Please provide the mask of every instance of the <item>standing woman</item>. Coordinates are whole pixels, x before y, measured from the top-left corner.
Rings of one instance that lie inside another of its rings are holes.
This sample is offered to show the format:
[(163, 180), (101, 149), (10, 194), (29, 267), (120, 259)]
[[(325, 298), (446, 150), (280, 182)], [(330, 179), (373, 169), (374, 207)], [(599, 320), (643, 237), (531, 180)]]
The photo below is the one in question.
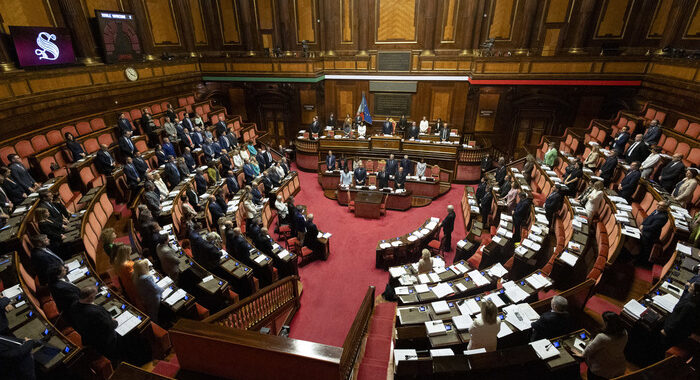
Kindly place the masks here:
[(625, 373), (626, 365), (626, 361), (624, 351), (628, 338), (627, 332), (619, 315), (609, 311), (605, 311), (602, 315), (605, 326), (601, 332), (587, 345), (582, 353), (574, 353), (574, 356), (584, 359), (588, 366), (588, 380), (608, 379), (620, 376)]
[(526, 161), (523, 167), (522, 171), (524, 178), (528, 185), (530, 185), (531, 184), (532, 174), (535, 164), (535, 158), (531, 154), (527, 154)]
[(347, 171), (347, 167), (343, 167), (340, 174), (340, 185), (345, 186), (343, 187), (348, 187), (351, 185), (352, 181), (352, 172)]
[(497, 316), (497, 308), (491, 300), (482, 301), (480, 306), (481, 310), (481, 314), (474, 321), (472, 326), (469, 330), (471, 337), (467, 349), (471, 350), (483, 348), (488, 352), (497, 350), (497, 335), (500, 330), (500, 322)]
[(421, 160), (416, 166), (416, 176), (421, 177), (425, 176), (425, 172), (427, 165), (425, 161), (425, 158), (421, 158)]
[(162, 290), (156, 283), (153, 277), (149, 272), (148, 260), (139, 260), (134, 263), (132, 278), (133, 284), (137, 292), (140, 303), (146, 313), (153, 321), (158, 322), (158, 315), (161, 299)]
[(66, 132), (64, 135), (67, 147), (71, 153), (72, 157), (72, 162), (76, 162), (81, 159), (86, 157), (86, 154), (79, 142), (75, 141), (74, 136), (70, 132)]
[(113, 228), (110, 227), (103, 229), (100, 238), (104, 252), (109, 258), (110, 264), (114, 264), (115, 259), (118, 246), (115, 242), (117, 236)]
[(113, 263), (113, 268), (119, 279), (119, 281), (124, 292), (130, 300), (135, 300), (137, 295), (133, 284), (132, 277), (134, 262), (130, 258), (132, 251), (131, 246), (125, 244), (118, 246), (115, 259)]

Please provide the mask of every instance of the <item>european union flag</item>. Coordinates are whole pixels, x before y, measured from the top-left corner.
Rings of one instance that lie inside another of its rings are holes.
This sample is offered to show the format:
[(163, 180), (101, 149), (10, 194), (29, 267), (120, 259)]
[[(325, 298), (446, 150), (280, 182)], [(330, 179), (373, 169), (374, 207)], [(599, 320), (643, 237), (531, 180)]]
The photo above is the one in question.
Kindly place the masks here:
[(362, 114), (362, 117), (365, 123), (372, 124), (372, 117), (371, 117), (367, 102), (366, 103), (365, 93), (363, 92), (362, 96), (362, 100), (360, 105), (358, 108), (357, 113)]

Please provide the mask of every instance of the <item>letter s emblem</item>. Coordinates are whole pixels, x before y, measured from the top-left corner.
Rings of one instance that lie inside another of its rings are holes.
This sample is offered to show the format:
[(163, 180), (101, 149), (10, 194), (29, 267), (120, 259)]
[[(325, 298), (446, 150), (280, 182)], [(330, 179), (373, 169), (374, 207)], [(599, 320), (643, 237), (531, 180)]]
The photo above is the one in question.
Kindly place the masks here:
[(46, 32), (40, 32), (37, 37), (36, 42), (39, 47), (40, 48), (35, 50), (35, 54), (38, 56), (40, 60), (46, 59), (52, 61), (58, 59), (59, 55), (59, 47), (50, 41), (55, 41), (57, 38), (55, 34), (50, 34)]

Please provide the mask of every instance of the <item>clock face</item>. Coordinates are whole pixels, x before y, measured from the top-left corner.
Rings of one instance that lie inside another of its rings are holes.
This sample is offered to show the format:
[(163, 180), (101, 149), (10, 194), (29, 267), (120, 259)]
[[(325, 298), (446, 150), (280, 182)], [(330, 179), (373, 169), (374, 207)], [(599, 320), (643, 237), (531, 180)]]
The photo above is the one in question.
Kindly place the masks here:
[(125, 74), (128, 80), (132, 81), (136, 81), (138, 78), (138, 73), (134, 68), (130, 67), (129, 67), (125, 69)]

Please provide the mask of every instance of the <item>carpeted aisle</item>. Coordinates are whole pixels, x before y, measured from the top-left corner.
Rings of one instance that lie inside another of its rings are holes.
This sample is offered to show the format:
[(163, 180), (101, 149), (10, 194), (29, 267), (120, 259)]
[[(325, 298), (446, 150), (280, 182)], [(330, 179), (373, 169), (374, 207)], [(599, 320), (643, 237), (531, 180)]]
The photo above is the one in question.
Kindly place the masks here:
[(299, 171), (301, 190), (295, 198), (295, 203), (306, 205), (310, 213), (314, 214), (316, 224), (321, 231), (332, 233), (330, 258), (326, 261), (314, 261), (299, 269), (303, 288), (301, 307), (291, 324), (291, 337), (341, 347), (368, 286), (375, 285), (377, 297), (383, 292), (388, 279), (388, 272), (375, 268), (375, 250), (378, 240), (395, 237), (412, 231), (432, 215), (442, 219), (447, 213), (446, 206), (453, 203), (456, 210), (455, 230), (452, 235), (452, 252), (446, 254), (447, 263), (451, 263), (457, 241), (465, 236), (463, 217), (459, 214), (460, 202), (464, 189), (464, 185), (453, 185), (449, 192), (426, 207), (413, 208), (405, 212), (388, 210), (386, 215), (377, 220), (355, 218), (346, 208), (325, 197), (317, 179), (317, 174)]

